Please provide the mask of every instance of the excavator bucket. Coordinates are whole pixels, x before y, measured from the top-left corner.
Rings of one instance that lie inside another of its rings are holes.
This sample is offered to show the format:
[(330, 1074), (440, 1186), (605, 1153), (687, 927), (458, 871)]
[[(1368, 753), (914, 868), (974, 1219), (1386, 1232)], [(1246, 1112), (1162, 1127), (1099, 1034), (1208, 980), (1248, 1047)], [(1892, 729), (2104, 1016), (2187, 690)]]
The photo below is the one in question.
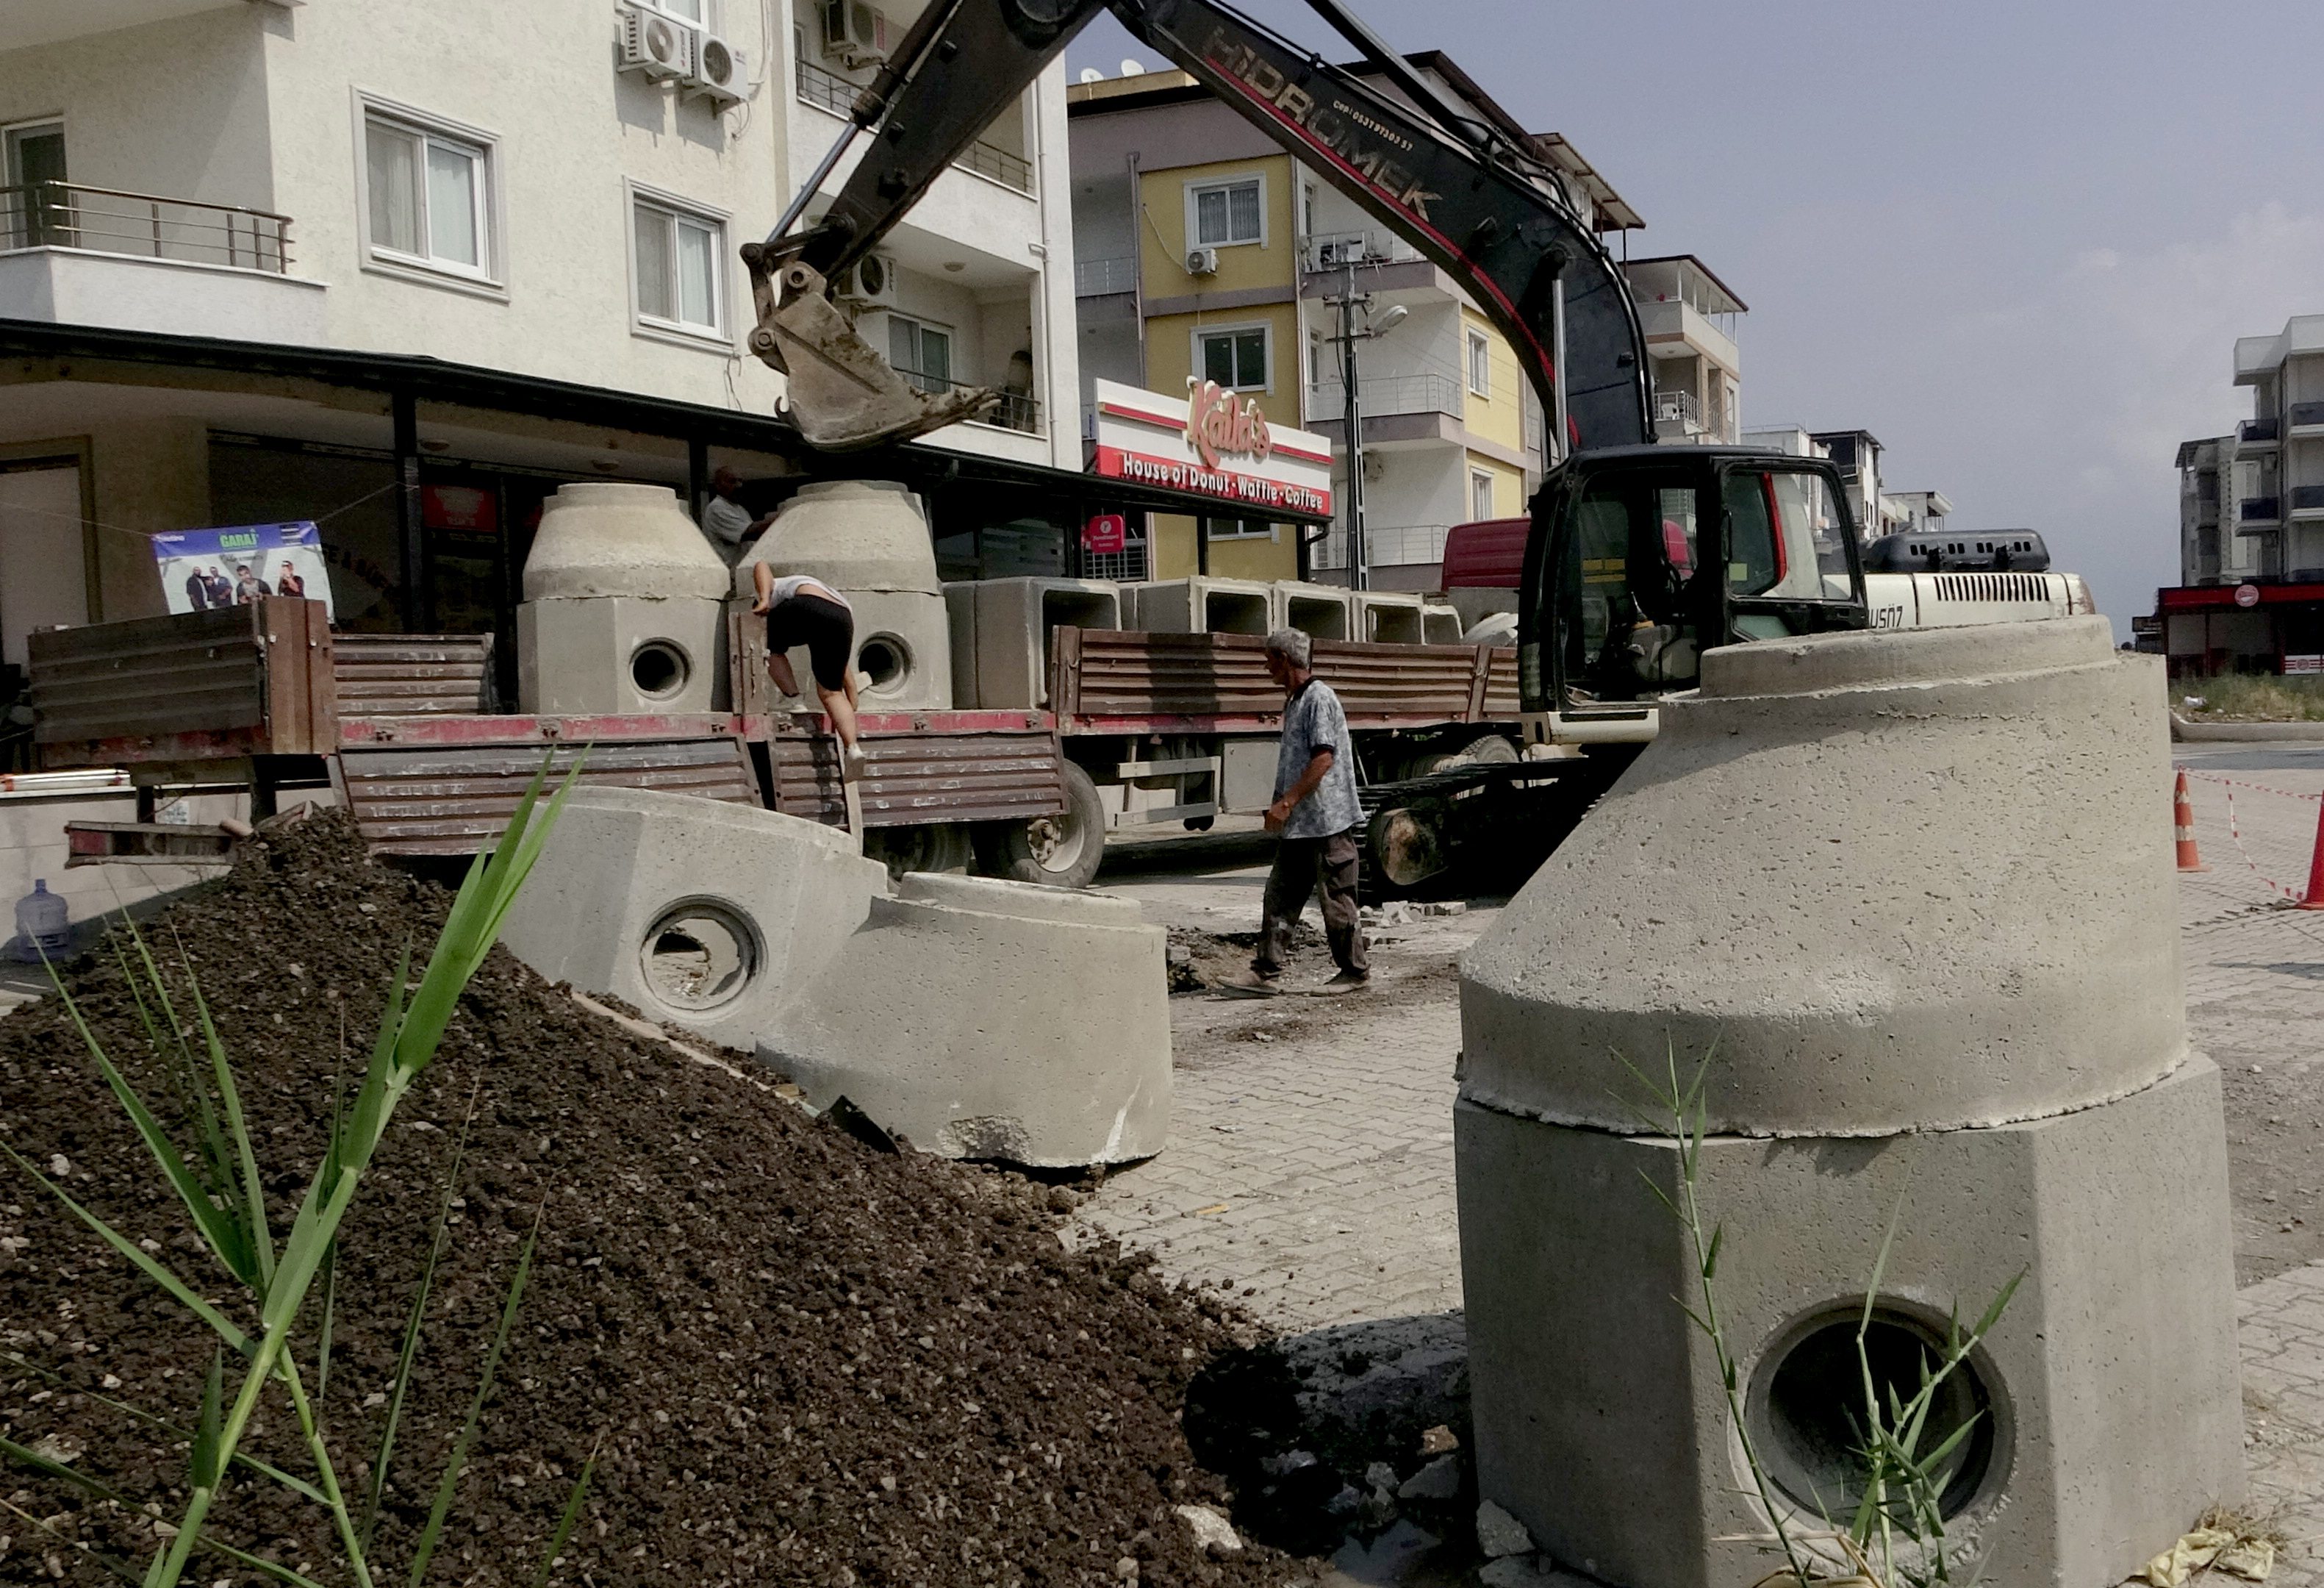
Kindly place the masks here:
[(976, 416), (998, 403), (1001, 393), (989, 387), (963, 387), (931, 395), (911, 385), (864, 340), (826, 295), (825, 277), (796, 259), (771, 272), (756, 245), (742, 250), (752, 278), (758, 324), (748, 339), (754, 355), (788, 377), (788, 411), (808, 444), (824, 451), (846, 452), (908, 439)]

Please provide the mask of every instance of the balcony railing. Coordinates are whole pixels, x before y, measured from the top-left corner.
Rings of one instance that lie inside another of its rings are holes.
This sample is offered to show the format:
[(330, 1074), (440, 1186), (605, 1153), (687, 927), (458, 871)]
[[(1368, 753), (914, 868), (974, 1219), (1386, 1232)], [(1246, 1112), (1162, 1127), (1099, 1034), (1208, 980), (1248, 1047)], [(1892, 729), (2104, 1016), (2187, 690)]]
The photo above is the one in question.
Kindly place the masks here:
[(1299, 246), (1301, 265), (1306, 271), (1337, 271), (1351, 264), (1380, 264), (1416, 261), (1425, 257), (1415, 247), (1391, 232), (1374, 228), (1313, 235), (1301, 240)]
[[(862, 87), (802, 57), (796, 64), (797, 96), (801, 102), (843, 117), (850, 115)], [(1032, 168), (1026, 158), (980, 139), (954, 163), (1028, 196), (1033, 192)]]
[(2287, 506), (2292, 512), (2324, 510), (2324, 485), (2294, 485), (2289, 492)]
[(0, 245), (11, 250), (49, 247), (236, 267), (281, 274), (290, 263), (290, 217), (270, 212), (67, 182), (48, 182), (0, 189)]
[[(1029, 433), (1040, 432), (1040, 410), (1038, 401), (1029, 394), (1002, 392), (999, 405), (972, 422)], [(969, 383), (899, 365), (894, 367), (909, 385), (932, 395), (940, 395)]]
[(2273, 417), (2240, 421), (2236, 429), (2238, 444), (2270, 443), (2279, 440), (2279, 420)]
[[(1430, 373), (1375, 376), (1360, 375), (1357, 389), (1363, 414), (1367, 417), (1435, 413), (1459, 416), (1462, 411), (1460, 383), (1449, 376)], [(1335, 381), (1309, 387), (1305, 409), (1311, 421), (1329, 421), (1345, 415), (1345, 388)]]
[(1656, 392), (1654, 398), (1655, 420), (1658, 427), (1666, 424), (1681, 427), (1688, 434), (1702, 433), (1705, 429), (1700, 399), (1692, 392), (1684, 391)]
[(2288, 420), (2290, 426), (2295, 429), (2316, 426), (2324, 426), (2324, 402), (2293, 403), (2289, 410)]
[(2238, 518), (2241, 522), (2274, 522), (2280, 518), (2279, 503), (2277, 496), (2243, 498), (2239, 503)]
[[(1416, 565), (1442, 561), (1449, 525), (1418, 525), (1385, 528), (1366, 528), (1367, 568)], [(1314, 549), (1311, 566), (1318, 569), (1344, 568), (1347, 565), (1347, 531), (1344, 526), (1333, 526)]]
[(1074, 263), (1075, 296), (1084, 297), (1124, 294), (1135, 291), (1139, 284), (1139, 262), (1135, 256), (1115, 258), (1077, 260)]

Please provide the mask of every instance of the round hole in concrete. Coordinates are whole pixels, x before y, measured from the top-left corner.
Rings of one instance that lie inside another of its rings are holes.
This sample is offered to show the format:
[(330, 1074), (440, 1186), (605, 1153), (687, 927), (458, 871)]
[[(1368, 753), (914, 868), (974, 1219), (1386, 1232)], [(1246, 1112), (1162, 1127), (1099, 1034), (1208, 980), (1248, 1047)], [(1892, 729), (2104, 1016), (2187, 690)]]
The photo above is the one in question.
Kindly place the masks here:
[(869, 680), (869, 688), (876, 691), (886, 691), (899, 688), (908, 678), (910, 671), (909, 649), (899, 636), (880, 632), (867, 639), (858, 651), (856, 667)]
[[(1864, 1492), (1861, 1456), (1866, 1415), (1863, 1365), (1858, 1353), (1858, 1308), (1823, 1313), (1798, 1326), (1761, 1362), (1751, 1386), (1748, 1411), (1760, 1456), (1778, 1490), (1805, 1512), (1843, 1519), (1853, 1513)], [(1975, 1354), (1955, 1368), (1935, 1392), (1916, 1448), (1934, 1451), (1967, 1424), (1970, 1430), (1949, 1456), (1939, 1506), (1944, 1518), (1956, 1517), (1977, 1500), (1996, 1469), (1998, 1411)], [(1919, 1391), (1923, 1365), (1933, 1372), (1944, 1359), (1939, 1333), (1908, 1312), (1876, 1305), (1863, 1344), (1885, 1413), (1892, 1388), (1898, 1400), (1908, 1402)]]
[(720, 1008), (741, 995), (757, 973), (760, 956), (756, 934), (741, 914), (713, 900), (684, 900), (667, 909), (645, 935), (640, 948), (641, 970), (647, 988), (670, 1007), (689, 1011), (707, 1011)]
[(665, 640), (650, 640), (639, 646), (631, 657), (630, 670), (634, 687), (649, 697), (666, 698), (683, 692), (690, 674), (690, 667), (683, 650)]

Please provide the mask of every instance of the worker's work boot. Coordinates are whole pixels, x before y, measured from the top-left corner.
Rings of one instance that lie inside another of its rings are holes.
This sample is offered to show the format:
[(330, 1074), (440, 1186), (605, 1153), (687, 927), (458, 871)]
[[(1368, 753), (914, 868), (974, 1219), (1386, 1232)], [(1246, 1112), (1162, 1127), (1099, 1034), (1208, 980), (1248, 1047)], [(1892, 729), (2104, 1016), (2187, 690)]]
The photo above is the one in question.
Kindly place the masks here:
[(1217, 990), (1232, 996), (1253, 997), (1272, 997), (1279, 991), (1273, 977), (1265, 976), (1254, 969), (1247, 969), (1222, 976), (1215, 984)]

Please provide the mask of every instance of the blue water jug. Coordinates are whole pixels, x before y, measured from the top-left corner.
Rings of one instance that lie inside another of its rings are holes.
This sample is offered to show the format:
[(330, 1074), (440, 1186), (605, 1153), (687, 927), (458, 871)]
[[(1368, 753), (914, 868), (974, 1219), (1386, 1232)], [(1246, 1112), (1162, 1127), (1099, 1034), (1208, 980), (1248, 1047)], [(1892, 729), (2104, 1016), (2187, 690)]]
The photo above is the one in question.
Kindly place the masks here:
[(42, 958), (60, 959), (68, 953), (69, 907), (65, 900), (48, 891), (44, 879), (36, 880), (34, 891), (19, 900), (14, 910), (18, 937), (9, 945), (12, 958), (29, 963), (39, 963)]

